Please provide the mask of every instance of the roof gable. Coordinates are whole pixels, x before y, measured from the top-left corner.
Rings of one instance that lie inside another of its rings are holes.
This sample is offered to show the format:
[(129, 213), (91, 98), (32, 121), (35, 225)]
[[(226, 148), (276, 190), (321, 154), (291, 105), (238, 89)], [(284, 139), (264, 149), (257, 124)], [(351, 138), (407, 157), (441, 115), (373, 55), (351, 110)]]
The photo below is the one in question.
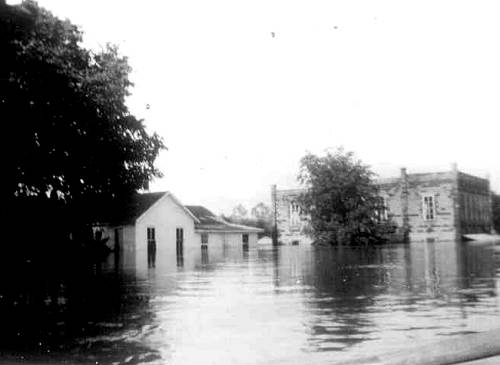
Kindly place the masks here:
[(145, 215), (147, 211), (157, 204), (163, 199), (168, 197), (169, 198), (181, 209), (191, 218), (192, 218), (195, 223), (199, 223), (199, 219), (176, 198), (173, 194), (169, 192), (164, 192), (166, 193), (150, 206), (140, 215), (135, 219), (138, 220), (140, 219)]
[(147, 213), (151, 209), (165, 199), (169, 198), (192, 219), (195, 223), (199, 223), (198, 218), (190, 211), (171, 193), (167, 191), (162, 192), (142, 193), (135, 193), (125, 199), (115, 201), (105, 207), (104, 212), (101, 216), (100, 224), (113, 225), (111, 226), (133, 225)]
[(110, 223), (118, 225), (125, 225), (134, 224), (137, 219), (141, 216), (163, 197), (168, 193), (166, 192), (156, 192), (152, 193), (135, 193), (130, 198), (123, 202), (120, 202), (112, 211), (109, 218)]

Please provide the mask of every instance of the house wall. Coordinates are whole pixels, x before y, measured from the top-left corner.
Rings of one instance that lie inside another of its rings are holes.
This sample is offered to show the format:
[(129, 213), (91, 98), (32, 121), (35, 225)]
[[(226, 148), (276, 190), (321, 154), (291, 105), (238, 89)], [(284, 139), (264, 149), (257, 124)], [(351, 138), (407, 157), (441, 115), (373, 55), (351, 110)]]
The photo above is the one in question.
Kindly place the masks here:
[[(209, 232), (208, 243), (208, 248), (214, 247), (233, 246), (243, 246), (243, 241), (242, 237), (243, 233), (218, 232)], [(248, 234), (249, 238), (249, 245), (252, 246), (257, 244), (258, 234), (249, 232)], [(200, 245), (201, 243), (201, 232), (198, 233)]]
[[(119, 248), (119, 257), (115, 256), (114, 265), (134, 272), (137, 277), (145, 277), (153, 272), (148, 269), (147, 232), (148, 228), (155, 228), (156, 250), (156, 263), (154, 272), (158, 273), (188, 269), (193, 269), (205, 265), (207, 262), (224, 258), (228, 248), (232, 247), (247, 252), (243, 246), (242, 233), (209, 232), (209, 240), (208, 247), (202, 249), (201, 238), (201, 232), (196, 232), (194, 218), (170, 196), (166, 195), (159, 200), (140, 217), (136, 220), (135, 225), (119, 226), (105, 226), (103, 235), (108, 238), (108, 247), (114, 248), (117, 241)], [(177, 251), (176, 228), (183, 228), (184, 237), (182, 253)], [(258, 234), (249, 232), (249, 246), (256, 246)]]
[(462, 173), (458, 173), (458, 180), (459, 208), (458, 212), (461, 229), (463, 234), (476, 233), (487, 233), (491, 232), (491, 212), (490, 189), (488, 180)]
[[(184, 260), (194, 256), (190, 253), (195, 250), (199, 255), (201, 244), (199, 235), (195, 233), (194, 222), (193, 218), (169, 196), (167, 195), (154, 204), (144, 215), (137, 220), (135, 226), (136, 267), (138, 275), (147, 273), (147, 227), (155, 228), (156, 242), (156, 267), (160, 270), (172, 270), (179, 266), (186, 264)], [(183, 228), (184, 236), (183, 254), (182, 261), (178, 259), (176, 247), (176, 228)]]
[(399, 227), (403, 227), (403, 190), (402, 186), (399, 182), (393, 183), (387, 183), (379, 186), (380, 190), (380, 196), (384, 199), (384, 203), (387, 210), (387, 216), (393, 223)]
[[(408, 218), (410, 229), (410, 233), (409, 238), (411, 242), (436, 241), (450, 241), (456, 239), (455, 213), (454, 210), (455, 194), (454, 190), (456, 182), (452, 173), (414, 175), (413, 178), (409, 177), (408, 200)], [(435, 202), (435, 215), (434, 219), (428, 220), (424, 217), (424, 202), (423, 200), (425, 196), (432, 196)]]
[[(411, 242), (456, 240), (456, 231), (454, 202), (456, 198), (456, 182), (454, 172), (407, 175), (404, 169), (400, 178), (396, 179), (389, 179), (389, 183), (383, 182), (379, 184), (380, 196), (384, 198), (388, 212), (388, 218), (402, 230), (407, 226), (408, 232), (408, 238)], [(427, 219), (424, 215), (424, 196), (432, 197), (434, 205), (434, 219)]]

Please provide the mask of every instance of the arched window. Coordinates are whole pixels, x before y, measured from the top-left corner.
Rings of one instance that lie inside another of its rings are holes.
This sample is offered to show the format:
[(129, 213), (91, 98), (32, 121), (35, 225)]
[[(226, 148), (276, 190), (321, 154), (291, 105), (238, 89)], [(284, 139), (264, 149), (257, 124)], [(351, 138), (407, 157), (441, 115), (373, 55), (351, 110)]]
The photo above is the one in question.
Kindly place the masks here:
[(295, 201), (291, 201), (290, 204), (289, 208), (290, 212), (290, 223), (293, 227), (293, 225), (298, 225), (300, 224), (300, 220), (301, 208), (299, 204)]

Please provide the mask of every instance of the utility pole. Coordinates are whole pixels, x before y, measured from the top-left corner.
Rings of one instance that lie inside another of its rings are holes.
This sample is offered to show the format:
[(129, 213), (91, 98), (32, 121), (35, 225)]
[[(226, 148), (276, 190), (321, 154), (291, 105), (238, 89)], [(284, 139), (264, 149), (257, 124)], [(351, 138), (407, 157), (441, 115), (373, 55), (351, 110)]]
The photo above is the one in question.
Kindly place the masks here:
[(278, 237), (277, 216), (277, 198), (276, 185), (274, 184), (272, 185), (271, 186), (271, 197), (272, 201), (273, 217), (273, 224), (272, 241), (273, 245), (277, 245), (278, 241)]

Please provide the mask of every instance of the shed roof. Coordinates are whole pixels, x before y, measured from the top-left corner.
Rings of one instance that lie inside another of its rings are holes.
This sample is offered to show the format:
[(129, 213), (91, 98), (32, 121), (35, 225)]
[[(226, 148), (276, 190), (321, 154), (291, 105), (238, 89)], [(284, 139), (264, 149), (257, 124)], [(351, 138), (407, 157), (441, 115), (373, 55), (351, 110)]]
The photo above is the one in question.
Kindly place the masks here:
[(199, 220), (201, 224), (218, 223), (220, 222), (220, 218), (219, 218), (212, 212), (206, 208), (202, 206), (196, 205), (187, 205), (186, 208)]
[(215, 232), (240, 233), (263, 232), (263, 230), (259, 228), (236, 224), (230, 223), (219, 217), (206, 208), (202, 206), (196, 206), (190, 205), (185, 207), (200, 221), (195, 226), (196, 230), (200, 231), (209, 232)]

